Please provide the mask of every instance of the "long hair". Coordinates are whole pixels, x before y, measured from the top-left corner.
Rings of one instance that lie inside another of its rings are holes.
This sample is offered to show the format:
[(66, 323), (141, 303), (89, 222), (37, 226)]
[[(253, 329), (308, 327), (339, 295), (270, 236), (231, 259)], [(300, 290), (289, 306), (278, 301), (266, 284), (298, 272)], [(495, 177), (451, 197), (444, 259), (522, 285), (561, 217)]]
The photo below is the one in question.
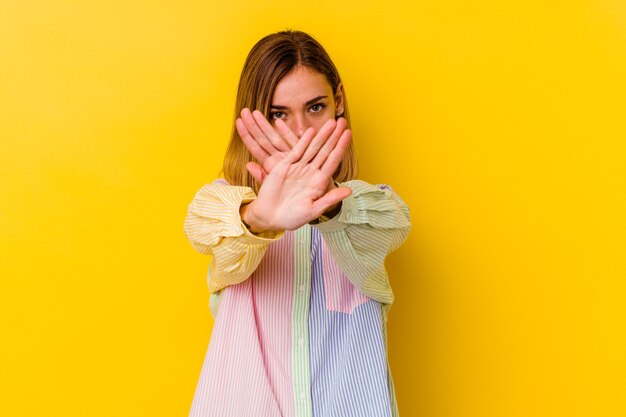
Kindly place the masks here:
[[(254, 159), (244, 144), (235, 126), (234, 122), (243, 108), (256, 109), (260, 111), (268, 118), (272, 98), (276, 87), (280, 80), (297, 66), (302, 66), (325, 76), (332, 89), (333, 93), (337, 94), (341, 81), (338, 71), (324, 48), (311, 36), (301, 31), (287, 30), (268, 35), (255, 44), (248, 55), (240, 77), (236, 102), (231, 139), (224, 158), (223, 173), (226, 180), (232, 185), (247, 186), (258, 192), (259, 186), (246, 169), (246, 164)], [(340, 182), (355, 179), (357, 170), (356, 153), (351, 140), (349, 146), (338, 168), (333, 177), (335, 181)], [(344, 88), (343, 95), (343, 116), (350, 127), (350, 119)]]

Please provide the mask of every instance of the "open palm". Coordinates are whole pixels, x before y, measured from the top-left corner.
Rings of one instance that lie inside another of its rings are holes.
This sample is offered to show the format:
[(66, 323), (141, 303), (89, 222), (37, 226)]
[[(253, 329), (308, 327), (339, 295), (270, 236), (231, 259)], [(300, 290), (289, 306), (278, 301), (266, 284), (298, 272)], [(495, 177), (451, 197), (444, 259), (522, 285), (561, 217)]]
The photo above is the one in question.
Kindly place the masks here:
[(330, 120), (315, 136), (305, 133), (288, 152), (281, 152), (280, 158), (276, 158), (269, 171), (264, 177), (257, 198), (250, 205), (248, 211), (248, 223), (253, 224), (256, 230), (294, 230), (318, 217), (328, 209), (350, 195), (351, 191), (348, 187), (340, 187), (329, 189), (328, 184), (347, 150), (351, 137), (351, 131), (345, 128), (345, 121), (340, 123)]

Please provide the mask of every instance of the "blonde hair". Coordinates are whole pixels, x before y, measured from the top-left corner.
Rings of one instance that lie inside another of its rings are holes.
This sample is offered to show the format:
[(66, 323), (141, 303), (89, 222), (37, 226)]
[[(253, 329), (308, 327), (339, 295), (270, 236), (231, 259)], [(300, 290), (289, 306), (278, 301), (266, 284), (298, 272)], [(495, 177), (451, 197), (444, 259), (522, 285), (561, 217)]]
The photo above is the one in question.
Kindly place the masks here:
[[(238, 118), (243, 108), (258, 109), (268, 118), (273, 92), (280, 80), (297, 66), (302, 66), (325, 76), (335, 94), (342, 85), (338, 71), (324, 48), (311, 36), (301, 31), (287, 30), (268, 35), (255, 44), (248, 55), (240, 77), (235, 108), (234, 121)], [(247, 186), (258, 192), (258, 184), (245, 168), (246, 164), (254, 159), (244, 144), (233, 122), (231, 139), (224, 158), (223, 175), (231, 185)], [(336, 182), (342, 182), (355, 179), (357, 169), (356, 154), (352, 140), (333, 178)], [(345, 118), (350, 128), (350, 119), (344, 90), (343, 95), (343, 112), (341, 116)]]

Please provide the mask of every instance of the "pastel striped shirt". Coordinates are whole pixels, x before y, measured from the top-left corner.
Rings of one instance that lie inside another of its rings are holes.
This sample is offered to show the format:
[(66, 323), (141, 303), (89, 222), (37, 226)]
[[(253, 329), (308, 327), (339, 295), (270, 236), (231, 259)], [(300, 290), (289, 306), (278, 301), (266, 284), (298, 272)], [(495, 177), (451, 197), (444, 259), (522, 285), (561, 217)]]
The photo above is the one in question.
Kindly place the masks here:
[(284, 231), (254, 235), (242, 224), (239, 212), (240, 205), (257, 198), (251, 188), (230, 185), (220, 179), (201, 188), (189, 206), (184, 225), (185, 234), (198, 252), (212, 256), (208, 273), (209, 304), (215, 323), (190, 410), (190, 417), (398, 417), (393, 382), (387, 358), (386, 320), (394, 297), (384, 265), (385, 256), (402, 244), (410, 229), (409, 209), (399, 196), (387, 185), (373, 185), (357, 180), (340, 184), (352, 188), (352, 194), (343, 201), (340, 212), (332, 219), (322, 217), (317, 225), (305, 225), (294, 231)]

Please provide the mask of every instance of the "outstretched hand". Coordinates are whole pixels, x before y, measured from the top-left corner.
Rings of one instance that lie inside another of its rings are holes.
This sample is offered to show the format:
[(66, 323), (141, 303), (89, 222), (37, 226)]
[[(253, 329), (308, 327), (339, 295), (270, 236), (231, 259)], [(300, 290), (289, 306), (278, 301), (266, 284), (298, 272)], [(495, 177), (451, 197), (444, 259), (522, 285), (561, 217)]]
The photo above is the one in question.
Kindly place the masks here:
[(351, 131), (347, 128), (345, 119), (327, 121), (317, 133), (310, 128), (299, 138), (292, 133), (282, 121), (277, 121), (277, 128), (283, 132), (277, 132), (261, 114), (242, 113), (242, 119), (237, 119), (237, 128), (247, 147), (260, 164), (251, 168), (249, 163), (248, 169), (261, 185), (257, 199), (243, 208), (241, 213), (244, 220), (255, 233), (280, 230), (294, 230), (316, 218), (351, 194), (351, 190), (346, 187), (328, 187), (332, 182), (332, 177), (347, 150), (351, 137)]

